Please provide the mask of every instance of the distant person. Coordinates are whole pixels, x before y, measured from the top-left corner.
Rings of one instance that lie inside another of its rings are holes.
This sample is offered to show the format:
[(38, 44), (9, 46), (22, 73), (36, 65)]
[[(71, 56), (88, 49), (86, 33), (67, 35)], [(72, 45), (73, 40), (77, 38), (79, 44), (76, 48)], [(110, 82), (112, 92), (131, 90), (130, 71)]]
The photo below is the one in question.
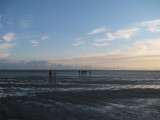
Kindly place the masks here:
[(53, 73), (51, 69), (49, 72), (50, 82), (52, 81), (52, 77)]
[(89, 72), (91, 76), (91, 69)]
[(87, 72), (85, 69), (84, 72), (85, 77)]
[(83, 76), (84, 71), (82, 69), (81, 74)]
[(81, 72), (79, 69), (78, 73), (79, 71), (79, 75), (80, 77)]

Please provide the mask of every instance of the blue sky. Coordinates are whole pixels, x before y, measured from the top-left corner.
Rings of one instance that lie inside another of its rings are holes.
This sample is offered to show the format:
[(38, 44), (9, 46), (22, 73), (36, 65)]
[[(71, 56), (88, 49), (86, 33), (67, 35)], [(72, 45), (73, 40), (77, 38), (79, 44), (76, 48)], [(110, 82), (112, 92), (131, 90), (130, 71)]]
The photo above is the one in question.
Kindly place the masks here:
[[(160, 66), (159, 62), (160, 58), (160, 45), (158, 46), (160, 39), (160, 13), (159, 15), (160, 7), (160, 0), (44, 0), (0, 0), (0, 65), (2, 69), (43, 69), (47, 68), (60, 69), (66, 68), (73, 69), (86, 68), (91, 69), (147, 69), (160, 70)], [(29, 66), (30, 63), (36, 63)]]

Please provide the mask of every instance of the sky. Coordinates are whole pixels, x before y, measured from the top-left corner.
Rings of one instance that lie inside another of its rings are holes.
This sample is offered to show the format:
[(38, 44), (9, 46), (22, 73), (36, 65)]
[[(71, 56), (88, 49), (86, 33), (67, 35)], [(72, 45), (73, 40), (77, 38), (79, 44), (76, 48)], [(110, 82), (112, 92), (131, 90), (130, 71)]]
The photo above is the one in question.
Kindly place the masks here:
[(160, 0), (0, 0), (0, 69), (92, 69), (115, 70), (160, 70), (160, 13), (159, 15), (160, 7)]

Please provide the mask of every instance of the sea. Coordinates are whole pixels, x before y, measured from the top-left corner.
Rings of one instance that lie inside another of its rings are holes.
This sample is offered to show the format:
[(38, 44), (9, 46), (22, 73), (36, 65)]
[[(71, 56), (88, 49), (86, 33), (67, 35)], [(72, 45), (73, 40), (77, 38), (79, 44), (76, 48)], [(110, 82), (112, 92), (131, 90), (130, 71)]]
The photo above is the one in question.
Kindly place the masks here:
[[(106, 120), (160, 120), (160, 71), (145, 71), (111, 70), (91, 70), (91, 74), (88, 70), (86, 74), (82, 74), (77, 70), (52, 70), (55, 75), (50, 81), (48, 70), (0, 70), (0, 103), (2, 98), (8, 98), (13, 100), (8, 102), (6, 106), (10, 107), (15, 105), (15, 101), (20, 105), (30, 107), (30, 109), (37, 108), (37, 110), (41, 109), (43, 115), (39, 114), (35, 115), (35, 119), (39, 118), (44, 117), (48, 118), (48, 114), (50, 116), (49, 120), (54, 119), (61, 120), (65, 119), (72, 120), (95, 120), (99, 119)], [(27, 116), (17, 113), (17, 117), (19, 115), (27, 120)], [(27, 109), (24, 111), (28, 113), (31, 111)], [(30, 117), (34, 117), (32, 115), (28, 114)], [(7, 106), (9, 102), (10, 106)], [(22, 111), (26, 108), (22, 108)]]
[[(86, 74), (80, 74), (78, 70), (56, 70), (52, 72), (57, 74), (56, 75), (56, 84), (54, 78), (50, 81), (49, 76), (49, 71), (47, 70), (1, 70), (0, 73), (0, 97), (4, 97), (7, 95), (14, 96), (33, 95), (33, 94), (38, 92), (55, 91), (81, 91), (102, 90), (113, 90), (132, 89), (136, 88), (145, 89), (149, 88), (154, 89), (160, 89), (160, 71), (138, 71), (116, 70), (92, 70), (91, 73), (87, 70)], [(59, 85), (52, 89), (47, 85), (54, 84)]]

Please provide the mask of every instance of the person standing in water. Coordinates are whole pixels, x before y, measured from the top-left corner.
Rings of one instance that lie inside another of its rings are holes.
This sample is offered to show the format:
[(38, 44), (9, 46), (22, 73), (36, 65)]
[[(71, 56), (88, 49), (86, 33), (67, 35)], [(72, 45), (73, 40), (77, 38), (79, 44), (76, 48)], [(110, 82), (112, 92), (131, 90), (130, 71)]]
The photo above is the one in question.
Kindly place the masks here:
[(52, 81), (52, 77), (53, 73), (51, 69), (49, 72), (50, 82)]
[(91, 69), (89, 72), (91, 76)]

